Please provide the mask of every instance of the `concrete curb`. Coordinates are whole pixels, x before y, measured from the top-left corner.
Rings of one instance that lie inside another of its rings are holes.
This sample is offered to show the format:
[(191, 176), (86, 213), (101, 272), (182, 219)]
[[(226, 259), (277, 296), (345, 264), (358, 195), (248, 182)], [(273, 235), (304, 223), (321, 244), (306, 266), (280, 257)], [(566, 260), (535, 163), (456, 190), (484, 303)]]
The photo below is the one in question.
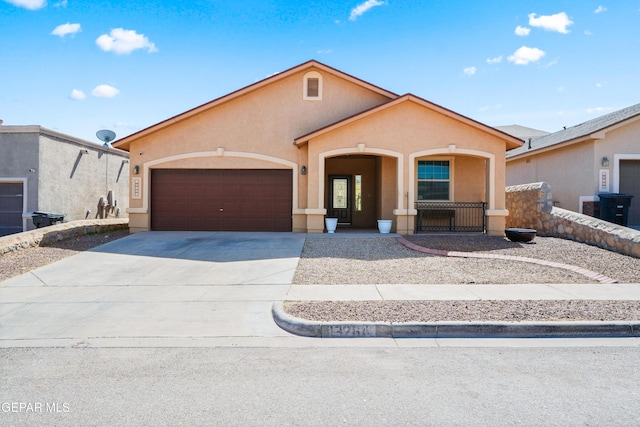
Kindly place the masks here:
[(299, 336), (322, 338), (356, 338), (367, 337), (390, 338), (575, 338), (618, 337), (640, 337), (640, 321), (602, 321), (522, 322), (454, 322), (450, 321), (395, 323), (387, 322), (321, 322), (298, 318), (290, 315), (284, 311), (284, 302), (276, 302), (271, 309), (275, 323), (285, 331)]

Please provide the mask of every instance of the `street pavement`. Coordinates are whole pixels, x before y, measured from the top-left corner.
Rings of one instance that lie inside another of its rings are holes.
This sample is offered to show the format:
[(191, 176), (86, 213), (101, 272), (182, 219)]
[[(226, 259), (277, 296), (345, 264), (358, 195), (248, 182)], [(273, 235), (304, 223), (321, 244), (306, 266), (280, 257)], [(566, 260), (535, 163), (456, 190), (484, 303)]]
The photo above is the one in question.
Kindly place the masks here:
[[(273, 321), (272, 306), (285, 300), (476, 299), (640, 299), (640, 284), (586, 285), (423, 285), (291, 286), (306, 235), (297, 233), (147, 232), (134, 234), (0, 283), (0, 347), (184, 347), (247, 346), (287, 347), (306, 346), (413, 346), (458, 345), (455, 340), (428, 339), (416, 340), (376, 338), (340, 340), (300, 337), (284, 331)], [(639, 339), (628, 339), (616, 342), (637, 347)]]

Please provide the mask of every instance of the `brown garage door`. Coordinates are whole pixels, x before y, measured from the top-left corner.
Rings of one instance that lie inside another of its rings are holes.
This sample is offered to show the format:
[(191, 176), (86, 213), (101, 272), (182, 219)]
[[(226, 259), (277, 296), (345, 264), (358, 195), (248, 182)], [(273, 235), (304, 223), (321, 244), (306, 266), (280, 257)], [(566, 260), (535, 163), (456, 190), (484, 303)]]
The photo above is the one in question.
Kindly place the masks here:
[(151, 230), (200, 231), (292, 231), (292, 170), (202, 170), (180, 169), (152, 169), (151, 182)]

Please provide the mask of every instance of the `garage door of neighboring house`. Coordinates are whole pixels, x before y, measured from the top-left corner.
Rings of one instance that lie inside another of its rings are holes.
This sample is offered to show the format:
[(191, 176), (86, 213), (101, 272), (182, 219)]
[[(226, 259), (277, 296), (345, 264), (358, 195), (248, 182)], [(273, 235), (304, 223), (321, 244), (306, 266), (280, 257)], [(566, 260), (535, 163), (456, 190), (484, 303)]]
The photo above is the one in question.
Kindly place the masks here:
[(630, 194), (634, 196), (629, 207), (628, 218), (628, 225), (637, 227), (640, 226), (640, 160), (620, 160), (620, 167), (619, 190), (622, 193)]
[(23, 223), (22, 219), (23, 207), (23, 183), (0, 183), (0, 236), (16, 233), (23, 232)]
[(169, 231), (292, 231), (292, 170), (203, 170), (181, 169), (154, 169), (151, 175), (151, 229)]

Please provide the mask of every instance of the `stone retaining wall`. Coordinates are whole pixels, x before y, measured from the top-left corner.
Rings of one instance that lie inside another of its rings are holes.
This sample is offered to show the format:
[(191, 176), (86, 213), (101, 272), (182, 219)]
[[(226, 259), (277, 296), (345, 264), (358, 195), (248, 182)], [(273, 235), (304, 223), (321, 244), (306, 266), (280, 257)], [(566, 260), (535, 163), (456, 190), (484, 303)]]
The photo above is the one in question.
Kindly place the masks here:
[(128, 229), (128, 218), (114, 218), (108, 219), (80, 220), (39, 228), (29, 231), (0, 237), (0, 255), (9, 252), (37, 246), (49, 243), (68, 239), (73, 237), (91, 234), (102, 233), (114, 230), (124, 230)]
[(510, 211), (506, 223), (507, 227), (536, 229), (539, 236), (557, 237), (585, 243), (616, 252), (640, 258), (640, 231), (605, 221), (601, 219), (558, 208), (553, 206), (551, 188), (549, 184), (543, 182), (506, 187), (506, 208)]

